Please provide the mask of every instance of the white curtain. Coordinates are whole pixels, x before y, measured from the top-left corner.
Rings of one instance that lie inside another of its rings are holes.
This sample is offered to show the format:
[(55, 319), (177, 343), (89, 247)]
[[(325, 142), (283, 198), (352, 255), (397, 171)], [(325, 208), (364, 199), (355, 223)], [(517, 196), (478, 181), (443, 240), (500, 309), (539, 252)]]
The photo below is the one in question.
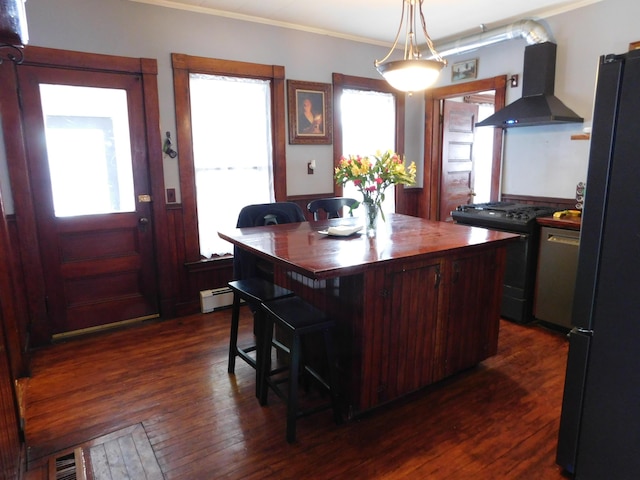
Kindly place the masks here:
[(214, 254), (222, 255), (233, 251), (231, 244), (219, 238), (217, 232), (235, 227), (240, 210), (244, 205), (274, 202), (272, 148), (270, 82), (256, 79), (217, 76), (200, 74), (190, 74), (190, 91), (194, 161), (199, 235), (201, 255), (207, 258)]
[[(348, 89), (344, 89), (341, 98), (343, 149), (343, 155), (351, 155), (372, 156), (376, 151), (395, 150), (396, 110), (394, 94), (380, 92)], [(385, 200), (382, 207), (385, 213), (395, 212), (395, 204), (394, 187), (389, 187), (385, 192)], [(361, 195), (350, 181), (343, 189), (343, 196), (354, 198), (361, 202)]]

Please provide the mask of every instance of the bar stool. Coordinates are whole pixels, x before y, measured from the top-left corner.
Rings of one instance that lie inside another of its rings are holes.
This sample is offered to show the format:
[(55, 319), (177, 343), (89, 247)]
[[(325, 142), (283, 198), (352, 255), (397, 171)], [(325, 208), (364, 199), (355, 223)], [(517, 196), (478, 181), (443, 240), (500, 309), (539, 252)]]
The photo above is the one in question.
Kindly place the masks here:
[[(261, 304), (265, 314), (264, 321), (262, 357), (259, 373), (260, 393), (259, 398), (261, 406), (267, 404), (268, 389), (270, 388), (287, 403), (286, 438), (289, 443), (294, 442), (296, 437), (296, 423), (297, 419), (329, 408), (333, 409), (334, 421), (338, 424), (342, 423), (337, 387), (338, 383), (335, 352), (332, 337), (335, 322), (329, 318), (322, 312), (295, 295)], [(321, 386), (329, 392), (331, 399), (329, 403), (320, 405), (304, 410), (299, 407), (298, 382), (301, 366), (303, 373), (307, 373), (317, 380)], [(301, 344), (302, 340), (313, 334), (322, 334), (324, 338), (324, 347), (327, 364), (328, 379), (323, 378), (318, 371), (312, 368), (303, 360)], [(288, 356), (288, 367), (271, 370), (272, 347)], [(273, 337), (274, 326), (281, 329), (283, 336), (290, 339), (291, 345), (288, 347)], [(278, 385), (286, 381), (288, 386), (286, 394)], [(278, 374), (288, 370), (287, 378), (277, 378)]]
[[(258, 277), (252, 277), (247, 279), (231, 281), (228, 285), (233, 293), (233, 297), (228, 366), (228, 373), (235, 374), (235, 357), (239, 357), (256, 370), (256, 396), (259, 396), (260, 389), (259, 387), (260, 377), (257, 373), (259, 369), (257, 364), (260, 360), (260, 340), (263, 329), (263, 312), (260, 306), (264, 302), (292, 296), (294, 292)], [(256, 337), (256, 344), (241, 348), (237, 345), (240, 305), (241, 300), (245, 301), (250, 307), (254, 313), (254, 333)], [(249, 353), (256, 351), (255, 360)]]

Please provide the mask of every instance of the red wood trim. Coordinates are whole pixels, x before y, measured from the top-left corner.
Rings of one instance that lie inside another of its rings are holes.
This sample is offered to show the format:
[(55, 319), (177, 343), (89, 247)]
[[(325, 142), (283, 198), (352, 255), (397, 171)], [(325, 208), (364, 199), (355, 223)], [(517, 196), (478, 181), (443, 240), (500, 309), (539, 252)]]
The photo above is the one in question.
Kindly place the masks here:
[[(441, 175), (441, 139), (440, 126), (441, 120), (440, 104), (441, 100), (461, 96), (467, 94), (495, 90), (495, 109), (498, 110), (504, 107), (506, 92), (506, 75), (496, 76), (496, 77), (446, 86), (429, 90), (425, 93), (425, 136), (423, 180), (424, 189), (420, 204), (420, 216), (430, 219), (438, 219)], [(501, 166), (501, 158), (503, 135), (503, 129), (494, 128), (492, 171), (493, 181), (491, 187), (491, 200), (496, 201), (499, 196), (499, 173)]]
[(30, 328), (30, 341), (35, 344), (42, 344), (50, 339), (50, 327), (47, 320), (45, 297), (44, 275), (40, 261), (40, 257), (35, 214), (31, 192), (31, 182), (23, 140), (24, 136), (22, 112), (19, 105), (16, 66), (11, 62), (3, 62), (0, 66), (0, 108), (7, 161), (16, 217), (21, 221), (17, 222), (18, 242), (15, 246), (15, 253), (19, 255), (24, 277), (24, 287), (27, 303), (25, 307), (29, 318)]
[[(157, 82), (157, 60), (140, 59), (142, 73), (143, 91), (143, 99), (145, 111), (146, 145), (148, 156), (150, 191), (153, 201), (152, 207), (153, 225), (155, 241), (155, 257), (158, 261), (165, 256), (169, 249), (169, 240), (167, 236), (167, 220), (165, 207), (165, 193), (164, 172), (161, 134), (158, 126), (160, 125), (159, 98)], [(163, 299), (170, 298), (175, 295), (171, 288), (171, 281), (172, 271), (168, 262), (156, 261), (158, 290), (160, 301), (160, 314), (165, 315)]]
[(193, 150), (191, 142), (191, 113), (189, 99), (189, 73), (194, 72), (210, 74), (238, 76), (267, 79), (272, 80), (272, 108), (274, 135), (273, 155), (274, 167), (274, 193), (277, 201), (283, 201), (286, 197), (286, 157), (285, 94), (284, 66), (268, 65), (198, 57), (174, 53), (171, 58), (174, 71), (174, 91), (177, 131), (178, 160), (182, 201), (184, 214), (184, 258), (186, 262), (200, 261), (195, 184), (195, 174), (193, 164)]
[(278, 75), (273, 77), (272, 102), (272, 110), (274, 133), (273, 155), (274, 193), (276, 201), (284, 201), (286, 198), (286, 135), (285, 90), (284, 67), (274, 67), (274, 74)]
[(26, 46), (24, 50), (24, 65), (55, 66), (64, 66), (68, 68), (83, 69), (101, 71), (116, 71), (120, 73), (143, 73), (142, 68), (142, 64), (150, 65), (143, 59), (100, 54), (71, 51), (33, 46)]
[(284, 67), (275, 65), (269, 65), (203, 57), (193, 56), (182, 54), (172, 53), (172, 63), (174, 70), (181, 70), (218, 75), (243, 76), (250, 76), (255, 78), (272, 79), (278, 78), (284, 80)]
[(183, 226), (184, 246), (183, 258), (187, 261), (195, 261), (200, 259), (199, 249), (195, 182), (195, 173), (193, 159), (193, 148), (191, 140), (191, 111), (189, 99), (185, 92), (189, 92), (189, 71), (183, 68), (176, 68), (176, 64), (181, 65), (177, 55), (173, 53), (172, 58), (174, 65), (174, 88), (175, 110), (177, 130), (176, 134), (178, 153), (178, 164), (180, 175), (180, 184), (183, 212)]

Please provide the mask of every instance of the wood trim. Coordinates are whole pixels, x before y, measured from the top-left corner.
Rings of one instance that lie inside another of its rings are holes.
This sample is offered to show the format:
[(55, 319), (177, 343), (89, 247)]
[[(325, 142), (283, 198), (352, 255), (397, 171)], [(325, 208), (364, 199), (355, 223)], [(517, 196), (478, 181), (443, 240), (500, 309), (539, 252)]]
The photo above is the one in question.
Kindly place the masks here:
[(571, 208), (575, 208), (576, 200), (573, 198), (565, 198), (547, 197), (533, 196), (510, 194), (503, 193), (500, 200), (531, 205), (539, 205), (548, 206), (571, 209)]
[(184, 54), (173, 53), (171, 56), (172, 60), (172, 65), (174, 70), (184, 70), (201, 73), (217, 75), (225, 75), (245, 77), (248, 76), (255, 78), (270, 79), (284, 79), (284, 67), (276, 65), (270, 65), (204, 57), (193, 56)]
[(280, 67), (274, 66), (274, 71), (272, 97), (272, 109), (274, 133), (273, 157), (274, 159), (273, 169), (274, 179), (274, 193), (276, 201), (284, 201), (286, 197), (286, 134), (287, 136), (285, 105), (285, 90), (284, 67)]
[[(353, 76), (333, 72), (332, 76), (333, 90), (333, 129), (334, 133), (333, 146), (334, 167), (336, 167), (343, 153), (343, 145), (341, 115), (340, 98), (345, 88), (383, 92), (394, 94), (396, 101), (396, 152), (403, 155), (405, 151), (405, 139), (406, 95), (394, 89), (384, 80)], [(408, 213), (408, 207), (404, 193), (404, 186), (400, 185), (395, 188), (396, 213)], [(334, 185), (334, 196), (343, 196), (342, 186)]]
[(152, 207), (152, 213), (155, 244), (155, 254), (158, 279), (158, 291), (160, 302), (160, 314), (164, 316), (167, 312), (166, 299), (173, 297), (172, 286), (172, 272), (168, 263), (160, 260), (169, 250), (165, 194), (164, 171), (161, 133), (158, 127), (160, 124), (159, 97), (157, 81), (157, 61), (153, 59), (140, 59), (143, 87), (143, 99), (145, 111), (146, 145), (148, 157), (150, 192), (153, 200)]
[(150, 73), (157, 74), (157, 64), (154, 72), (144, 72), (143, 65), (149, 68), (155, 60), (90, 53), (64, 50), (33, 46), (26, 46), (24, 52), (24, 65), (32, 65), (70, 68), (74, 69), (138, 74), (141, 73)]
[(3, 62), (0, 66), (0, 109), (7, 162), (16, 218), (21, 219), (16, 223), (19, 242), (15, 246), (15, 253), (19, 255), (24, 277), (24, 288), (27, 304), (25, 308), (29, 319), (30, 341), (38, 345), (50, 339), (50, 328), (47, 321), (45, 297), (44, 275), (40, 258), (35, 212), (31, 192), (31, 182), (24, 143), (23, 119), (19, 103), (16, 65), (11, 62)]
[(276, 201), (284, 201), (286, 197), (286, 136), (285, 113), (285, 69), (281, 66), (250, 63), (191, 56), (183, 54), (173, 53), (171, 57), (174, 77), (174, 91), (177, 131), (177, 143), (181, 193), (184, 216), (184, 261), (195, 262), (200, 260), (195, 181), (195, 173), (193, 163), (193, 150), (191, 140), (191, 112), (189, 100), (189, 74), (193, 72), (212, 74), (268, 79), (272, 81), (273, 148), (274, 190)]
[[(437, 219), (439, 215), (439, 205), (441, 170), (441, 137), (439, 125), (441, 117), (440, 106), (441, 100), (491, 90), (495, 90), (495, 109), (498, 110), (504, 107), (506, 95), (506, 75), (502, 75), (491, 78), (451, 85), (426, 91), (425, 100), (425, 129), (423, 194), (420, 199), (420, 216), (430, 219)], [(492, 201), (497, 200), (499, 196), (503, 133), (503, 129), (495, 128), (493, 139), (492, 181), (490, 197)]]

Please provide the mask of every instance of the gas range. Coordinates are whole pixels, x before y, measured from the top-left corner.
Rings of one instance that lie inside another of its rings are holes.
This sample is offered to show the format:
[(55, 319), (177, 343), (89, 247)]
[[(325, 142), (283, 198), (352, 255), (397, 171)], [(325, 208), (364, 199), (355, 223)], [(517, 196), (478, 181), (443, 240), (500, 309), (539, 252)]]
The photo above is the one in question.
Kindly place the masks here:
[(519, 240), (511, 243), (507, 246), (506, 259), (501, 310), (501, 316), (520, 323), (526, 323), (533, 320), (533, 302), (540, 228), (536, 221), (538, 217), (552, 215), (557, 209), (553, 207), (522, 204), (511, 202), (494, 202), (459, 206), (452, 214), (454, 221), (461, 224), (486, 228), (520, 234)]
[(462, 205), (458, 207), (452, 213), (453, 219), (458, 223), (489, 228), (525, 233), (530, 233), (536, 229), (536, 218), (551, 215), (556, 211), (556, 208), (547, 206), (520, 204), (512, 202), (491, 202), (478, 204)]

